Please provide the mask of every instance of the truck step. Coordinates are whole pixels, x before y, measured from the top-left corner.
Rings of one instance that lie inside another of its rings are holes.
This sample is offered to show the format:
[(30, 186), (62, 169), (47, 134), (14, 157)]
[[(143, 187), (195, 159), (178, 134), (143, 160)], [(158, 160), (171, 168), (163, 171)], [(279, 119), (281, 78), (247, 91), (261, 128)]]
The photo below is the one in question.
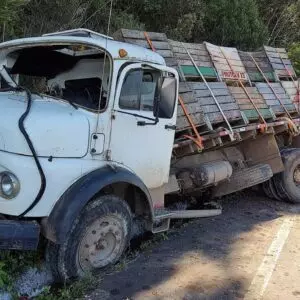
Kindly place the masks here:
[(177, 210), (159, 209), (155, 209), (154, 214), (155, 218), (153, 223), (152, 230), (153, 233), (157, 233), (165, 231), (169, 229), (171, 219), (183, 219), (196, 218), (211, 217), (219, 215), (222, 213), (222, 209), (216, 209), (194, 210)]
[(213, 209), (193, 210), (175, 210), (159, 209), (154, 211), (155, 219), (155, 220), (172, 219), (190, 218), (209, 217), (210, 217), (222, 214), (222, 210), (220, 209)]
[(229, 182), (224, 182), (215, 187), (213, 191), (213, 197), (219, 197), (239, 191), (259, 184), (270, 179), (273, 175), (272, 169), (271, 169), (270, 165), (266, 164), (259, 164), (254, 166), (244, 169), (233, 172), (232, 176), (230, 177)]
[(202, 210), (184, 210), (172, 211), (172, 214), (171, 219), (183, 219), (196, 218), (200, 218), (211, 217), (219, 215), (223, 212), (222, 211), (221, 209), (204, 209)]
[(167, 209), (163, 208), (159, 208), (154, 210), (154, 219), (157, 220), (167, 219), (171, 218), (171, 217), (173, 214), (173, 212)]

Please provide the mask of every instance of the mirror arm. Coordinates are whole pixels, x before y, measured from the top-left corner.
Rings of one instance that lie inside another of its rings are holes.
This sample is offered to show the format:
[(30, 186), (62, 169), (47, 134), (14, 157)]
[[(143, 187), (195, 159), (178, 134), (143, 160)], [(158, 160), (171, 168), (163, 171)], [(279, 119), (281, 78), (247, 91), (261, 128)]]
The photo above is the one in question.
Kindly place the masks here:
[(155, 118), (154, 122), (148, 122), (142, 121), (138, 121), (137, 124), (139, 126), (156, 125), (159, 121), (159, 116), (158, 118), (159, 112), (159, 107), (160, 97), (156, 97), (155, 101), (157, 104), (155, 112)]
[(144, 126), (151, 125), (155, 125), (159, 122), (159, 118), (157, 116), (155, 120), (155, 121), (151, 123), (152, 122), (138, 121), (137, 124), (139, 126)]

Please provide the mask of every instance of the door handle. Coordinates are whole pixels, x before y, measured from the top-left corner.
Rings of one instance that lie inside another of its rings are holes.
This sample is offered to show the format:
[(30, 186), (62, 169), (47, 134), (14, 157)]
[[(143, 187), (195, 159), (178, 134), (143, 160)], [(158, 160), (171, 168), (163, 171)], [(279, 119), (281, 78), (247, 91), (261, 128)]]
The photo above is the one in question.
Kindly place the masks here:
[(165, 125), (165, 129), (176, 130), (176, 125)]

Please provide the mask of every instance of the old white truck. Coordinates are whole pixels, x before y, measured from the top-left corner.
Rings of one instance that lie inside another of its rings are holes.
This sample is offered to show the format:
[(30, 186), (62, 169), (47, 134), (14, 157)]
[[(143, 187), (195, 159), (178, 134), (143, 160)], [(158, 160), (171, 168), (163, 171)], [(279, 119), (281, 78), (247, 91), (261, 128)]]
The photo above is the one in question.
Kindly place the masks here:
[[(289, 131), (289, 123), (282, 120), (269, 125), (268, 129), (261, 132), (257, 124), (238, 128), (231, 133), (221, 130), (202, 137), (202, 141), (208, 144), (214, 138), (222, 142), (201, 151), (191, 138), (179, 138), (175, 137), (176, 129), (179, 78), (175, 69), (166, 66), (164, 59), (158, 54), (135, 45), (116, 41), (106, 36), (84, 29), (78, 29), (29, 38), (17, 39), (0, 44), (1, 75), (0, 112), (0, 249), (36, 249), (41, 234), (48, 240), (47, 257), (55, 277), (59, 280), (80, 276), (86, 272), (100, 269), (117, 262), (129, 244), (135, 222), (141, 222), (145, 229), (155, 233), (168, 230), (171, 218), (207, 217), (221, 214), (221, 209), (197, 209), (196, 203), (202, 199), (217, 198), (267, 181), (277, 190), (276, 194), (295, 202), (300, 200), (299, 177), (300, 153), (297, 149), (286, 149), (282, 160), (278, 144), (287, 148), (286, 137)], [(274, 181), (268, 181), (274, 173), (278, 184), (274, 187)], [(193, 208), (189, 207), (189, 199), (193, 199)], [(181, 205), (176, 205), (177, 200), (181, 201)]]

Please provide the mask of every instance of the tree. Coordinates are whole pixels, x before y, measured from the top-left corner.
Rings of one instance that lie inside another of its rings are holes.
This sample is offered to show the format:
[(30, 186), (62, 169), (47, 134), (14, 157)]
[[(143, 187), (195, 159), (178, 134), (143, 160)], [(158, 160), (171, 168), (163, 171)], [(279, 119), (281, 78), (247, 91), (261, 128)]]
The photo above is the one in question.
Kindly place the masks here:
[(257, 0), (258, 5), (264, 22), (268, 28), (269, 33), (268, 40), (268, 44), (281, 47), (279, 46), (285, 47), (294, 42), (299, 41), (300, 37), (300, 33), (299, 29), (300, 25), (300, 0), (288, 0), (284, 1), (280, 0)]
[(7, 36), (9, 36), (13, 35), (13, 30), (15, 22), (15, 21), (22, 6), (28, 2), (25, 0), (1, 0), (0, 3), (0, 25), (2, 32), (2, 41), (4, 41), (5, 40)]
[[(237, 47), (241, 49), (249, 50), (259, 48), (263, 43), (285, 47), (292, 43), (300, 40), (300, 0), (188, 0), (113, 0), (113, 6), (110, 30), (110, 34), (121, 27), (131, 29), (138, 29), (152, 31), (165, 32), (169, 38), (184, 41), (196, 42), (209, 41), (215, 44)], [(86, 27), (107, 34), (107, 26), (111, 0), (9, 0), (0, 0), (0, 26), (7, 37), (41, 35), (42, 33), (81, 27)]]
[(205, 40), (221, 45), (232, 46), (244, 49), (254, 49), (262, 45), (265, 40), (266, 42), (267, 34), (267, 30), (260, 17), (257, 4), (256, 4), (255, 0), (206, 0), (203, 23), (205, 24), (203, 34), (201, 34), (201, 30), (195, 30), (194, 35), (194, 39)]
[(296, 43), (293, 43), (289, 48), (289, 53), (288, 51), (289, 56), (293, 63), (293, 65), (297, 75), (300, 76), (300, 42)]
[(190, 1), (182, 0), (138, 0), (134, 1), (130, 0), (125, 0), (121, 1), (119, 7), (135, 15), (139, 19), (141, 23), (145, 24), (145, 30), (152, 31), (165, 32), (169, 38), (182, 40), (183, 41), (187, 41), (191, 40), (193, 31), (196, 24), (200, 25), (202, 21), (200, 12), (203, 5), (203, 0), (188, 0)]
[[(44, 33), (64, 30), (82, 27), (86, 27), (100, 32), (106, 34), (110, 7), (110, 0), (50, 0), (30, 0), (19, 15), (19, 35), (24, 36), (29, 36), (40, 35)], [(121, 26), (129, 28), (134, 28), (138, 29), (143, 27), (143, 26), (134, 15), (120, 9), (120, 0), (112, 2), (114, 3), (112, 13), (110, 33), (117, 29)]]

